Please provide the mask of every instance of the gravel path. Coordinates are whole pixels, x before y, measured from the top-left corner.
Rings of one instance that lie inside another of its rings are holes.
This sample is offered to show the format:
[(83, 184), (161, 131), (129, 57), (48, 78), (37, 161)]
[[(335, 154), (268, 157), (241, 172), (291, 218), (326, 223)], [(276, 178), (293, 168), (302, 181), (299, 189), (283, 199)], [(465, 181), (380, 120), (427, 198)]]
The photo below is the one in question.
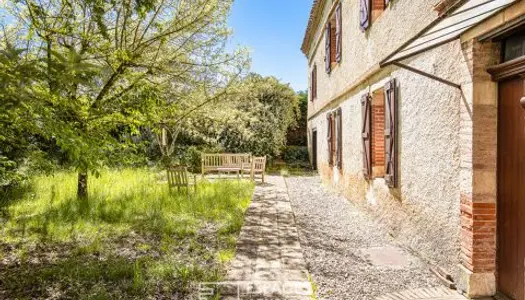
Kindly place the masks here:
[(286, 178), (291, 203), (294, 211), (301, 244), (310, 274), (318, 289), (317, 293), (318, 299), (372, 299), (385, 294), (416, 288), (440, 286), (436, 278), (419, 259), (397, 246), (390, 236), (365, 213), (341, 196), (330, 193), (322, 187), (320, 179), (316, 177), (294, 177)]

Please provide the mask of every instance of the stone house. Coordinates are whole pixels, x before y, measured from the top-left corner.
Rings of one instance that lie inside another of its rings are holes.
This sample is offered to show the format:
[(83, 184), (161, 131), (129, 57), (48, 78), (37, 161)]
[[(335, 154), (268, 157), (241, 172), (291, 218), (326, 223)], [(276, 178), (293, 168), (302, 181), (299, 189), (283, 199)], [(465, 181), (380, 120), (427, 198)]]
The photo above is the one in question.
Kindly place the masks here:
[(340, 191), (351, 201), (364, 207), (377, 217), (381, 225), (389, 228), (392, 234), (443, 274), (444, 279), (452, 279), (460, 290), (470, 297), (489, 296), (500, 293), (517, 300), (525, 300), (525, 94), (523, 77), (525, 70), (525, 1), (509, 0), (315, 0), (301, 50), (308, 58), (309, 72), (308, 142), (313, 166), (317, 168), (325, 184)]

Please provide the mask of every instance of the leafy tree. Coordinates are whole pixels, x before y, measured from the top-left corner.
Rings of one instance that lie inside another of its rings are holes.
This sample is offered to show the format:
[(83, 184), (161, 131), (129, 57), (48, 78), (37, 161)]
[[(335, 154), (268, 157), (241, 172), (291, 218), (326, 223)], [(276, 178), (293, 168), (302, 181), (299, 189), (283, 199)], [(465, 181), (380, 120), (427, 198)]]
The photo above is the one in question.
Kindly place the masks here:
[(308, 96), (306, 91), (300, 91), (296, 94), (298, 94), (299, 100), (299, 108), (300, 114), (297, 121), (297, 126), (289, 128), (287, 135), (287, 145), (303, 146), (307, 146), (307, 120), (308, 100)]
[(289, 128), (296, 125), (299, 114), (299, 98), (289, 85), (280, 83), (275, 77), (265, 77), (252, 73), (230, 89), (225, 96), (227, 100), (221, 102), (220, 109), (216, 106), (210, 106), (197, 112), (190, 118), (186, 120), (184, 133), (189, 134), (203, 143), (221, 145), (226, 151), (235, 152), (249, 152), (255, 155), (267, 155), (275, 157), (280, 154), (286, 143), (286, 135)]
[[(14, 0), (5, 2), (4, 8), (16, 22), (16, 36), (3, 33), (4, 44), (2, 48), (7, 50), (11, 42), (16, 51), (34, 66), (42, 76), (30, 77), (31, 84), (22, 87), (31, 91), (21, 106), (35, 104), (35, 120), (42, 135), (48, 139), (53, 139), (78, 171), (78, 198), (87, 198), (88, 172), (95, 174), (100, 167), (107, 163), (108, 155), (117, 149), (132, 146), (121, 138), (124, 133), (130, 135), (137, 134), (140, 127), (160, 125), (168, 115), (180, 110), (180, 103), (193, 103), (196, 107), (213, 99), (217, 99), (246, 66), (247, 60), (243, 52), (228, 53), (225, 49), (225, 42), (231, 32), (225, 23), (233, 0), (110, 0)], [(3, 69), (1, 76), (6, 76), (8, 71)], [(20, 81), (23, 75), (14, 79)]]

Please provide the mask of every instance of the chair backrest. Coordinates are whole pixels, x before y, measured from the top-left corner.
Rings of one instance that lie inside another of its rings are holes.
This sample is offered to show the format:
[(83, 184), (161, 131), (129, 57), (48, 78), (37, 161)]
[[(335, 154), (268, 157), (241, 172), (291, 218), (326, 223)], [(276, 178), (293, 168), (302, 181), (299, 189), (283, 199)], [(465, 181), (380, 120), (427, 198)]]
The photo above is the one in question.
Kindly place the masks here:
[(185, 166), (173, 166), (168, 168), (167, 172), (168, 176), (168, 183), (170, 187), (176, 187), (187, 186), (189, 181), (188, 180), (188, 176), (187, 167)]
[(253, 167), (254, 171), (265, 171), (266, 160), (266, 156), (262, 157), (254, 157), (253, 160)]

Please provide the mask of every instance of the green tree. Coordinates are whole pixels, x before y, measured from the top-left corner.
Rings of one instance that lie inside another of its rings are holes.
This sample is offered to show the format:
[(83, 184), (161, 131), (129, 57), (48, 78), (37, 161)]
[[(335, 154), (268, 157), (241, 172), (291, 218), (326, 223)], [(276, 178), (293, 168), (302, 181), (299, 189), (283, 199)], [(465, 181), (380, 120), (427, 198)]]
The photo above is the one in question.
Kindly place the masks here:
[(273, 77), (265, 77), (252, 73), (229, 89), (229, 93), (225, 94), (226, 100), (221, 102), (219, 106), (210, 106), (199, 111), (186, 121), (186, 127), (185, 134), (190, 134), (205, 143), (218, 144), (224, 149), (231, 152), (249, 152), (255, 155), (268, 155), (274, 157), (280, 154), (286, 143), (286, 135), (289, 128), (296, 126), (299, 113), (299, 98), (292, 88)]
[(32, 84), (23, 88), (31, 90), (31, 97), (25, 99), (26, 106), (38, 102), (41, 109), (35, 114), (39, 129), (46, 138), (54, 140), (78, 171), (78, 198), (86, 198), (88, 189), (88, 173), (97, 174), (97, 170), (107, 162), (108, 153), (131, 145), (120, 138), (122, 133), (137, 134), (139, 128), (145, 126), (153, 127), (162, 123), (166, 116), (181, 109), (179, 103), (193, 103), (197, 106), (224, 93), (224, 89), (246, 68), (247, 59), (243, 52), (227, 53), (225, 43), (230, 33), (226, 20), (233, 0), (143, 0), (139, 1), (123, 0), (13, 0), (5, 2), (4, 8), (16, 22), (16, 34), (12, 36), (5, 32), (3, 49), (7, 48), (10, 40), (16, 49), (26, 49), (19, 54), (32, 63), (44, 76), (31, 78)]

